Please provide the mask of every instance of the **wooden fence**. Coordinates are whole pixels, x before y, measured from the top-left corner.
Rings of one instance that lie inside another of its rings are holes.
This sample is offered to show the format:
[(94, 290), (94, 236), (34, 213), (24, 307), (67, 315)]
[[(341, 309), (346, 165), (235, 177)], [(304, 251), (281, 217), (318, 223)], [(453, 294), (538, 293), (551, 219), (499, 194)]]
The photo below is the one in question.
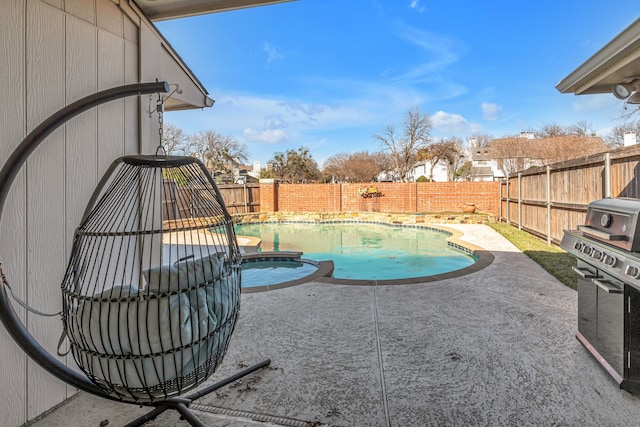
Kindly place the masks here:
[(256, 183), (254, 184), (232, 184), (218, 185), (219, 189), (227, 208), (231, 214), (258, 212), (260, 211), (260, 184)]
[[(198, 207), (209, 194), (208, 192), (187, 189), (181, 187), (170, 181), (165, 181), (164, 198), (163, 202), (164, 218), (169, 219), (187, 218), (193, 216), (197, 216)], [(228, 184), (226, 185), (217, 185), (227, 208), (230, 214), (259, 212), (260, 208), (260, 184)]]
[(544, 238), (550, 243), (560, 243), (564, 229), (575, 229), (584, 221), (588, 203), (606, 197), (627, 197), (640, 198), (640, 146), (634, 145), (599, 154), (555, 164), (546, 167), (534, 168), (511, 176), (500, 184), (499, 219)]

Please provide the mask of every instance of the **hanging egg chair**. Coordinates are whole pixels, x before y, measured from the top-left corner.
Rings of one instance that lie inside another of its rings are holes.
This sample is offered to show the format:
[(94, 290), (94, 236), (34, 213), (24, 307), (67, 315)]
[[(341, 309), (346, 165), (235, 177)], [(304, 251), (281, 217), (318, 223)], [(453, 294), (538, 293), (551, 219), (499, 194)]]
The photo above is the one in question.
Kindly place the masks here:
[[(0, 305), (2, 320), (14, 339), (36, 362), (64, 381), (81, 389), (110, 399), (157, 407), (154, 411), (129, 425), (140, 425), (167, 409), (176, 409), (193, 425), (203, 425), (187, 408), (191, 401), (269, 364), (269, 359), (187, 397), (183, 394), (200, 385), (214, 373), (224, 357), (237, 321), (240, 307), (241, 257), (232, 222), (220, 193), (207, 169), (197, 158), (157, 155), (131, 155), (116, 159), (102, 178), (89, 201), (80, 224), (74, 234), (72, 250), (62, 283), (62, 321), (71, 354), (86, 378), (61, 363), (40, 347), (24, 327), (11, 306), (4, 288), (9, 286), (3, 278)], [(11, 182), (28, 155), (52, 131), (66, 120), (91, 107), (112, 99), (134, 94), (169, 91), (166, 83), (132, 85), (101, 92), (79, 101), (55, 114), (29, 135), (7, 162), (0, 175), (4, 179), (0, 192), (0, 214)]]
[(114, 162), (98, 187), (74, 236), (73, 248), (62, 285), (64, 323), (74, 359), (85, 374), (108, 393), (133, 401), (163, 399), (180, 394), (200, 384), (212, 374), (223, 359), (238, 316), (240, 301), (240, 255), (231, 220), (220, 195), (204, 165), (197, 159), (189, 157), (136, 155), (121, 157)]

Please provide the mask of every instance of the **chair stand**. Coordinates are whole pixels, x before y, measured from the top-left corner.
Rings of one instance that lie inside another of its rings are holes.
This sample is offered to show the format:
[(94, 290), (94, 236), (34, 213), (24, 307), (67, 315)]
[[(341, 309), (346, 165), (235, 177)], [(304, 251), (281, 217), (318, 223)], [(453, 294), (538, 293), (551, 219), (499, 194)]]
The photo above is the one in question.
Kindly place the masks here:
[(262, 368), (268, 366), (271, 362), (270, 358), (245, 369), (231, 376), (188, 396), (173, 398), (158, 402), (154, 405), (156, 408), (146, 414), (127, 424), (125, 427), (137, 427), (141, 426), (148, 421), (155, 419), (157, 416), (170, 409), (179, 412), (182, 418), (192, 426), (197, 427), (207, 427), (194, 414), (188, 407), (194, 401)]

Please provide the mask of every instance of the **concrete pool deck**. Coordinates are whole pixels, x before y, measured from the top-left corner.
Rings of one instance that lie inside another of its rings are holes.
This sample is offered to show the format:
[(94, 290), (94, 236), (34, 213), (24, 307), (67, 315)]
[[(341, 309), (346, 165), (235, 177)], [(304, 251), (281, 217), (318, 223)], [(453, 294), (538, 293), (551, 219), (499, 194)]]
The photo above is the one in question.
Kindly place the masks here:
[[(574, 337), (577, 321), (577, 293), (561, 284), (492, 229), (483, 225), (446, 225), (464, 233), (461, 239), (490, 251), (496, 259), (486, 268), (465, 276), (420, 284), (357, 286), (315, 282), (267, 292), (242, 294), (242, 311), (225, 360), (210, 382), (270, 357), (272, 365), (197, 401), (191, 408), (204, 423), (211, 426), (448, 426), (452, 425), (469, 426), (619, 426), (636, 425), (640, 419), (640, 398), (620, 389)], [(122, 426), (150, 409), (118, 403), (80, 393), (32, 425), (37, 426), (97, 426), (106, 419), (109, 427)], [(175, 413), (166, 412), (146, 426), (186, 426)]]

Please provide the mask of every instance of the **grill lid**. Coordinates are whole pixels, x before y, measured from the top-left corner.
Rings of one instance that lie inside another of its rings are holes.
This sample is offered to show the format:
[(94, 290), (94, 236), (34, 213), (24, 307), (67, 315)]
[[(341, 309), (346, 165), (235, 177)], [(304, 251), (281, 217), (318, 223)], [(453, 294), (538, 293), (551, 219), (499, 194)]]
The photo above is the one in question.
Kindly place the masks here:
[(587, 210), (585, 225), (578, 226), (579, 231), (593, 238), (600, 240), (629, 251), (636, 252), (640, 251), (640, 234), (638, 218), (640, 215), (640, 199), (628, 198), (605, 198), (589, 203)]

